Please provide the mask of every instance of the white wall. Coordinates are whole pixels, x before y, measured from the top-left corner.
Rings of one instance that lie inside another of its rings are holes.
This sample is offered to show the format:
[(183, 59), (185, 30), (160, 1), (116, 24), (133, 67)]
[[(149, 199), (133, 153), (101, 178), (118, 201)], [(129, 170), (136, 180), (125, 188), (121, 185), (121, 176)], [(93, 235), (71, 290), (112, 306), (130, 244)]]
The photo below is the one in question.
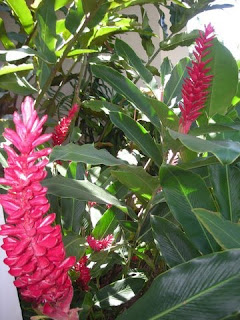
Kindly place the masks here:
[[(22, 316), (20, 307), (16, 288), (13, 283), (14, 279), (8, 272), (9, 269), (7, 265), (5, 265), (3, 261), (6, 256), (5, 251), (0, 247), (0, 320), (22, 320)], [(4, 224), (4, 220), (2, 207), (0, 205), (0, 225)], [(2, 245), (2, 238), (0, 235), (0, 246)]]

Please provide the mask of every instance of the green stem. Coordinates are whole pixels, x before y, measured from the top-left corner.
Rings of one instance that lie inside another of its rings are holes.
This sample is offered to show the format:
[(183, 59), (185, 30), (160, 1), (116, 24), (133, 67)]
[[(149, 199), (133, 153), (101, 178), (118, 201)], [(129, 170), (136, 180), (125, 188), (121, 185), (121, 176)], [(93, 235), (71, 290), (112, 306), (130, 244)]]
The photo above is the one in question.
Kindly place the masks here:
[(87, 64), (87, 55), (84, 55), (82, 59), (81, 66), (78, 78), (77, 83), (75, 87), (73, 101), (72, 100), (72, 104), (73, 106), (76, 102), (79, 106), (80, 104), (79, 94), (81, 86), (81, 85), (86, 68)]

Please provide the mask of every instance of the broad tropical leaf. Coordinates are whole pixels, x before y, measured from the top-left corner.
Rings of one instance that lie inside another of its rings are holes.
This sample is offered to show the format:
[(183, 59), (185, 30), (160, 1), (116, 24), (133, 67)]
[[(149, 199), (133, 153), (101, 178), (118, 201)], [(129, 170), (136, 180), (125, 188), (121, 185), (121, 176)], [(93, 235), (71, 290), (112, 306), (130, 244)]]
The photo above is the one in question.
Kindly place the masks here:
[(212, 212), (207, 210), (201, 209), (193, 209), (194, 212), (199, 220), (204, 226), (212, 235), (219, 244), (225, 249), (240, 248), (240, 224), (230, 222), (230, 221), (226, 220), (222, 217), (220, 213)]
[(64, 146), (55, 146), (50, 156), (50, 161), (61, 160), (70, 161), (81, 162), (93, 165), (103, 164), (109, 166), (114, 166), (123, 164), (124, 162), (112, 156), (108, 151), (104, 149), (98, 150), (93, 145), (89, 144), (81, 145), (81, 146), (74, 144), (70, 143)]
[(216, 253), (202, 257), (196, 258), (190, 261), (175, 267), (155, 278), (149, 290), (132, 306), (117, 318), (117, 320), (134, 320), (138, 319), (151, 320), (173, 320), (178, 319), (191, 320), (195, 319), (202, 320), (222, 320), (231, 315), (240, 311), (240, 249), (233, 249), (227, 251)]
[(199, 251), (206, 254), (217, 250), (218, 246), (210, 234), (206, 233), (203, 227), (196, 218), (192, 211), (192, 209), (200, 207), (214, 211), (216, 208), (210, 192), (207, 187), (203, 179), (198, 175), (192, 172), (183, 170), (173, 166), (162, 166), (160, 170), (160, 183), (163, 189), (163, 192), (168, 205), (175, 218), (179, 221), (187, 235)]
[(162, 156), (160, 150), (149, 133), (147, 131), (142, 125), (135, 121), (131, 118), (123, 113), (119, 112), (110, 112), (110, 118), (113, 123), (122, 130), (129, 139), (137, 144), (137, 145), (143, 153), (154, 160), (156, 164), (160, 166), (162, 162)]
[(219, 210), (224, 217), (232, 222), (238, 222), (240, 215), (240, 205), (239, 207), (240, 199), (240, 170), (236, 167), (232, 165), (223, 165), (217, 164), (215, 165), (209, 166), (210, 179), (213, 187), (213, 192), (217, 200), (219, 206)]
[(172, 267), (179, 264), (186, 262), (200, 255), (200, 254), (193, 245), (183, 232), (173, 223), (163, 218), (156, 216), (151, 216), (151, 224), (152, 226), (154, 239), (157, 247), (166, 261), (169, 266)]

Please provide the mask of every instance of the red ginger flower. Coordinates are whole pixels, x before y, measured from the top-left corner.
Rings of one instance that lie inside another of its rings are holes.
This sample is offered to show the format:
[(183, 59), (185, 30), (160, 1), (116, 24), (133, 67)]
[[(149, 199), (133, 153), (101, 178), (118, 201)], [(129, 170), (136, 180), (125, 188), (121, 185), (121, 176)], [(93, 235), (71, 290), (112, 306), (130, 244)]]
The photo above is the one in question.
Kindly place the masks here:
[(87, 241), (90, 247), (95, 251), (100, 251), (110, 246), (112, 243), (114, 239), (112, 233), (101, 240), (98, 240), (91, 236), (89, 236), (87, 237)]
[(179, 105), (181, 112), (179, 131), (186, 134), (190, 129), (191, 125), (198, 117), (202, 113), (198, 112), (203, 108), (207, 98), (209, 88), (213, 75), (207, 75), (210, 69), (205, 66), (212, 60), (204, 58), (211, 52), (207, 49), (212, 46), (212, 41), (214, 37), (213, 33), (214, 30), (210, 23), (208, 26), (205, 26), (205, 33), (200, 32), (200, 36), (196, 40), (196, 45), (195, 50), (193, 53), (196, 59), (197, 60), (192, 62), (192, 67), (188, 67), (189, 78), (185, 79), (182, 89), (183, 104)]
[(0, 184), (4, 184), (10, 187), (7, 194), (0, 196), (0, 203), (4, 208), (7, 215), (6, 224), (1, 226), (0, 235), (4, 236), (2, 248), (6, 251), (7, 257), (4, 261), (10, 268), (9, 273), (16, 278), (14, 283), (19, 290), (23, 298), (33, 303), (44, 314), (56, 320), (78, 320), (77, 310), (70, 310), (70, 305), (74, 291), (67, 271), (75, 264), (75, 257), (66, 258), (59, 225), (51, 226), (55, 219), (55, 213), (46, 215), (50, 206), (46, 197), (47, 188), (41, 186), (40, 182), (46, 177), (47, 173), (44, 169), (48, 162), (47, 158), (40, 160), (38, 159), (48, 156), (52, 149), (48, 148), (37, 151), (34, 148), (50, 139), (51, 134), (41, 134), (47, 115), (40, 120), (34, 108), (32, 99), (28, 96), (21, 105), (22, 118), (15, 111), (13, 119), (17, 131), (5, 128), (4, 137), (13, 144), (14, 148), (4, 144), (8, 157), (8, 167), (4, 169), (4, 178), (0, 178)]
[(68, 114), (68, 116), (62, 118), (57, 126), (55, 126), (53, 134), (52, 133), (53, 146), (60, 145), (64, 142), (68, 134), (70, 124), (75, 115), (78, 110), (78, 105), (76, 104), (74, 104), (72, 108), (70, 110)]
[(86, 255), (85, 255), (76, 263), (75, 268), (74, 266), (75, 271), (80, 273), (79, 277), (77, 280), (77, 284), (79, 284), (84, 291), (90, 290), (89, 289), (88, 283), (89, 283), (91, 279), (90, 270), (87, 266), (88, 259)]

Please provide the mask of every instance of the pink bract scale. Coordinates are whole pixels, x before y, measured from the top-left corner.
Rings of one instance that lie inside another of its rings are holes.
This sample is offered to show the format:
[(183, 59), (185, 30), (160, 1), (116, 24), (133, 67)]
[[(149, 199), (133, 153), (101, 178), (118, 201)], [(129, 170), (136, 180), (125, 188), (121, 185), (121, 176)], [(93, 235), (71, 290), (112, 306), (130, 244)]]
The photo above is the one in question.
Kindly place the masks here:
[(100, 251), (104, 249), (105, 249), (111, 245), (114, 239), (113, 235), (111, 234), (100, 240), (98, 240), (91, 236), (89, 236), (87, 237), (87, 241), (90, 247), (95, 251)]

